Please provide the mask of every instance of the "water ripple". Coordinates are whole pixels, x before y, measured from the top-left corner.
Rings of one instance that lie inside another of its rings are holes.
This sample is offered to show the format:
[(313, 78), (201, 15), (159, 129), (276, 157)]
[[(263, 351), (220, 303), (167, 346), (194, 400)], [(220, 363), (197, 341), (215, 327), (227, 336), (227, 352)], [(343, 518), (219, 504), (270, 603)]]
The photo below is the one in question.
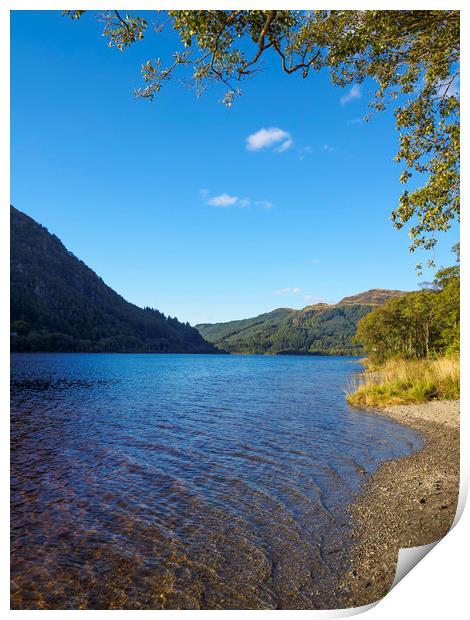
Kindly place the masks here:
[(12, 607), (27, 609), (259, 609), (308, 609), (334, 606), (334, 587), (347, 562), (351, 527), (345, 508), (368, 475), (384, 460), (407, 454), (421, 445), (419, 436), (383, 417), (351, 410), (344, 400), (344, 386), (357, 368), (354, 358), (158, 355), (17, 354), (12, 356), (11, 420)]

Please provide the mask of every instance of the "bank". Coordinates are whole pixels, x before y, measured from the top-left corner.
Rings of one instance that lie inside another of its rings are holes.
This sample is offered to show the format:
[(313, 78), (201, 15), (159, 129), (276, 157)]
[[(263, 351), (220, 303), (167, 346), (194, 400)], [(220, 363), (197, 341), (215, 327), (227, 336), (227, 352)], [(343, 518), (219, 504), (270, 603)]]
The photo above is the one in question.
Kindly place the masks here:
[(459, 489), (459, 421), (460, 401), (435, 401), (422, 404), (389, 406), (379, 412), (421, 433), (426, 441), (424, 447), (410, 456), (384, 463), (364, 486), (358, 499), (349, 509), (355, 524), (352, 535), (354, 541), (350, 569), (342, 580), (338, 597), (342, 607), (361, 606), (377, 601), (389, 591), (394, 578), (399, 549), (424, 545), (440, 539), (448, 532), (453, 522), (457, 505)]

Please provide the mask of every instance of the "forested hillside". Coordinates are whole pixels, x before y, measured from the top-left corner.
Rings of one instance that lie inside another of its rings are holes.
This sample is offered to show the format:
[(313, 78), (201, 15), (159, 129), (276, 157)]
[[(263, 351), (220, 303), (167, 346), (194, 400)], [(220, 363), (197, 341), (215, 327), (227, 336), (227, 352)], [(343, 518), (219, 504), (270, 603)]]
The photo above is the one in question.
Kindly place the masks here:
[(358, 321), (373, 309), (386, 301), (405, 294), (401, 291), (392, 291), (381, 289), (374, 289), (355, 296), (345, 298), (337, 304), (317, 304), (308, 306), (301, 310), (282, 308), (252, 318), (224, 323), (208, 324), (200, 324), (196, 326), (202, 336), (220, 348), (231, 353), (282, 354), (326, 354), (353, 355), (362, 353), (362, 347), (353, 341)]
[(213, 346), (204, 340), (196, 329), (151, 308), (142, 309), (128, 302), (108, 286), (88, 267), (64, 247), (60, 240), (27, 215), (11, 207), (11, 349), (17, 351), (159, 352), (216, 352)]

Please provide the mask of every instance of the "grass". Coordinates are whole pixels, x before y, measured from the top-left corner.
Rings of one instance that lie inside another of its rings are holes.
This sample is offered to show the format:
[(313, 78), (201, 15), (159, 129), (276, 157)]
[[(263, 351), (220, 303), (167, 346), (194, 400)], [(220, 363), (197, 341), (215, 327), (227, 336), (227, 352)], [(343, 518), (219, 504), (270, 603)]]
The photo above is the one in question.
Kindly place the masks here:
[(349, 392), (347, 399), (350, 404), (361, 406), (383, 406), (399, 404), (423, 403), (432, 400), (454, 400), (460, 398), (460, 364), (458, 358), (442, 358), (433, 360), (410, 360), (402, 359), (390, 360), (378, 367), (373, 367), (368, 364), (365, 371), (356, 377), (349, 387)]

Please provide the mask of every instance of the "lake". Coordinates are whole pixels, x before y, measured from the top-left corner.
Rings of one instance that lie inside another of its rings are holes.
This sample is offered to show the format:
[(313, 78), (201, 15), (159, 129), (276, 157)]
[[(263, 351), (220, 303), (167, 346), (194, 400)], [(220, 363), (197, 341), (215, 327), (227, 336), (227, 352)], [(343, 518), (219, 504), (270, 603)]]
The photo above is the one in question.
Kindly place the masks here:
[(360, 370), (357, 358), (288, 356), (81, 354), (15, 354), (11, 356), (12, 608), (167, 609), (301, 609), (334, 607), (338, 578), (347, 567), (352, 525), (346, 508), (365, 480), (385, 460), (410, 454), (424, 443), (419, 435), (387, 418), (348, 407), (344, 394), (351, 376)]

